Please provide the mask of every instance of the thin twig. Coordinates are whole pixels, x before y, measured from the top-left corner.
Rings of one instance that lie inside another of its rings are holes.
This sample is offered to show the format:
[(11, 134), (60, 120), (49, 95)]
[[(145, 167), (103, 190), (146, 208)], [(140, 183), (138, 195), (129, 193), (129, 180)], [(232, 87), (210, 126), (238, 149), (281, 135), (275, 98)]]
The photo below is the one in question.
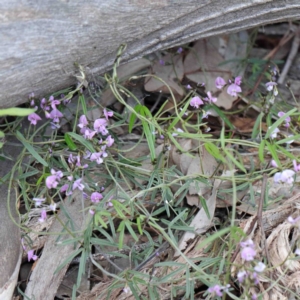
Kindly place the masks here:
[(261, 191), (261, 195), (258, 207), (257, 218), (257, 222), (261, 230), (262, 239), (264, 244), (264, 247), (268, 263), (270, 262), (270, 258), (267, 246), (266, 237), (263, 225), (262, 215), (263, 207), (264, 200), (267, 195), (266, 194), (267, 189), (268, 175), (264, 173), (263, 178)]
[(300, 27), (298, 26), (296, 31), (295, 34), (291, 49), (289, 55), (287, 59), (284, 67), (278, 80), (279, 85), (280, 84), (283, 84), (285, 80), (287, 74), (297, 53), (299, 48), (300, 40)]

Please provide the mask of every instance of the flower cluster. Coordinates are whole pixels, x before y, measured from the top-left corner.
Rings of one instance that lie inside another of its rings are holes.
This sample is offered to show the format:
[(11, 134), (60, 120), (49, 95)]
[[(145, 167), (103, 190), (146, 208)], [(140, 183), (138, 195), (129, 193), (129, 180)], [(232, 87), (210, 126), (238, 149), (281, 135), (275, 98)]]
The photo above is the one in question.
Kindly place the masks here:
[[(56, 129), (60, 128), (60, 121), (63, 116), (63, 113), (56, 107), (61, 104), (61, 100), (54, 99), (54, 96), (50, 96), (48, 100), (47, 101), (44, 97), (40, 102), (40, 108), (44, 111), (45, 115), (46, 118), (51, 120), (51, 127), (52, 129)], [(42, 119), (38, 114), (34, 113), (33, 113), (28, 116), (28, 119), (32, 125), (37, 125), (37, 122), (42, 120)], [(30, 105), (31, 106), (36, 108), (34, 109), (38, 109), (38, 106), (35, 106), (34, 92), (29, 95)], [(66, 106), (67, 102), (64, 101), (63, 102)]]
[(292, 170), (286, 169), (288, 170), (282, 170), (284, 171), (275, 173), (274, 178), (274, 183), (282, 183), (293, 184), (295, 175), (295, 172)]
[(190, 105), (195, 108), (198, 109), (200, 105), (203, 105), (204, 103), (203, 100), (205, 101), (209, 102), (210, 103), (215, 103), (217, 100), (217, 98), (212, 96), (211, 92), (207, 92), (207, 97), (206, 97), (202, 99), (198, 96), (193, 97), (190, 101)]
[[(241, 87), (240, 87), (242, 80), (243, 79), (239, 76), (235, 78), (234, 81), (229, 80), (228, 83), (227, 93), (232, 96), (235, 97), (237, 96), (237, 93), (241, 93), (242, 91)], [(227, 85), (226, 81), (221, 77), (217, 77), (215, 81), (215, 84), (218, 89), (222, 89), (225, 85)]]
[(217, 284), (211, 287), (209, 287), (208, 292), (212, 294), (213, 296), (217, 296), (219, 297), (223, 296), (223, 292), (227, 292), (230, 286), (229, 284), (225, 286), (221, 286)]
[[(290, 116), (287, 116), (285, 119), (285, 127), (289, 127), (290, 125), (291, 120)], [(278, 115), (280, 118), (284, 116), (285, 116), (286, 113), (281, 111), (278, 113)]]

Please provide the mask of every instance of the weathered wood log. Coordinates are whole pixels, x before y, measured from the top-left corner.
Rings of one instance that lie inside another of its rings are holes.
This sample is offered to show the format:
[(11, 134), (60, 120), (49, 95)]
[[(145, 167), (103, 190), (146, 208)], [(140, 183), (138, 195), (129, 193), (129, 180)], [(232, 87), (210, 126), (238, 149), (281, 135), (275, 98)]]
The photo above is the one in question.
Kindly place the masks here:
[(74, 62), (76, 62), (85, 67), (88, 73), (98, 74), (105, 71), (112, 67), (118, 46), (122, 43), (127, 43), (128, 47), (123, 58), (124, 62), (157, 50), (171, 47), (197, 39), (219, 34), (237, 31), (265, 24), (300, 18), (300, 0), (228, 0), (224, 1), (214, 0), (150, 0), (146, 1), (136, 0), (112, 0), (108, 1), (92, 0), (87, 1), (79, 0), (29, 1), (7, 0), (0, 3), (0, 69), (0, 107), (10, 107), (27, 101), (29, 93), (34, 92), (37, 97), (65, 88), (76, 83)]

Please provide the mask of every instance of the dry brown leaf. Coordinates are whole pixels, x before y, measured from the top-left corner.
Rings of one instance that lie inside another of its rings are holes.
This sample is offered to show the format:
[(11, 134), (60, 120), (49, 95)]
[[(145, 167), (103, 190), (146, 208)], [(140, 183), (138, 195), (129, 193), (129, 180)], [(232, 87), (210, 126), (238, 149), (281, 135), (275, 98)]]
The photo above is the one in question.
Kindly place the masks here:
[[(230, 122), (234, 125), (237, 130), (242, 133), (251, 133), (253, 130), (254, 125), (256, 121), (256, 119), (254, 119), (246, 117), (241, 117), (234, 115), (233, 115), (229, 117)], [(268, 128), (267, 124), (263, 122), (262, 121), (261, 127), (262, 125), (262, 129), (266, 132)]]
[(148, 74), (161, 78), (170, 87), (168, 87), (160, 80), (156, 79), (152, 76), (146, 77), (144, 86), (146, 91), (153, 92), (160, 92), (170, 94), (169, 88), (171, 88), (172, 92), (177, 94), (183, 96), (185, 92), (183, 88), (177, 83), (183, 79), (184, 73), (182, 55), (174, 55), (170, 53), (163, 57), (165, 64), (161, 65), (159, 61), (156, 61), (153, 66), (152, 71)]

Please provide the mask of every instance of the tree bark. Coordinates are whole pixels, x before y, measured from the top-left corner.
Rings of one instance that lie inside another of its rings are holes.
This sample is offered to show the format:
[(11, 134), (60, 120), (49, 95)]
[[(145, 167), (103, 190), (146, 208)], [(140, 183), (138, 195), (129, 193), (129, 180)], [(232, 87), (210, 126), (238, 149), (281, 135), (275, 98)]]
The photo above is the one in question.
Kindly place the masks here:
[(34, 92), (38, 98), (77, 83), (74, 75), (76, 71), (74, 64), (76, 62), (83, 66), (88, 73), (99, 74), (111, 68), (118, 48), (121, 43), (127, 43), (128, 47), (123, 57), (123, 62), (128, 61), (160, 49), (171, 47), (197, 39), (219, 34), (234, 32), (264, 24), (295, 19), (300, 17), (300, 2), (296, 0), (228, 0), (224, 1), (216, 0), (144, 0), (73, 0), (34, 1), (30, 0), (2, 0), (0, 6), (0, 61), (1, 65), (0, 80), (0, 107), (9, 107), (23, 103), (27, 101), (29, 93)]

